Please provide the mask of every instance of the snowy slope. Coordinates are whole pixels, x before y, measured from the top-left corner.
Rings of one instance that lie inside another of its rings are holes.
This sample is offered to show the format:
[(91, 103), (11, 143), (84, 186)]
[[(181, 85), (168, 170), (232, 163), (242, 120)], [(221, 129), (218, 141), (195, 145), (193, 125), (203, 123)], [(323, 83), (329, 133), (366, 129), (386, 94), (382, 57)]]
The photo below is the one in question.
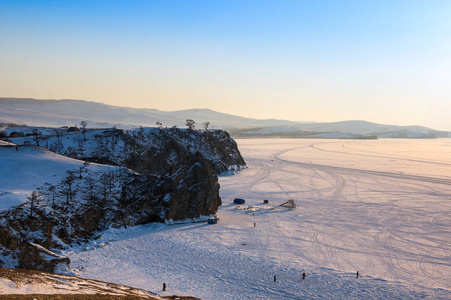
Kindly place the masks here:
[[(83, 165), (83, 161), (68, 158), (34, 146), (19, 146), (16, 151), (16, 147), (5, 147), (0, 144), (0, 163), (1, 167), (0, 178), (0, 211), (8, 208), (12, 206), (19, 205), (26, 201), (33, 191), (38, 191), (46, 183), (54, 185), (59, 183), (67, 171), (74, 171), (79, 169)], [(92, 164), (90, 167), (92, 171), (103, 171), (107, 170), (107, 166)]]
[[(167, 294), (180, 293), (189, 294), (205, 299), (451, 299), (451, 251), (451, 213), (450, 142), (446, 140), (335, 141), (323, 140), (237, 140), (249, 168), (234, 176), (220, 178), (222, 199), (224, 203), (219, 212), (220, 222), (215, 225), (200, 223), (169, 226), (158, 224), (152, 224), (125, 231), (111, 230), (104, 233), (100, 241), (72, 250), (68, 253), (73, 263), (83, 277), (116, 282), (155, 291), (160, 289), (164, 281), (168, 287)], [(298, 208), (292, 211), (277, 206), (289, 199), (295, 199)], [(230, 202), (236, 197), (245, 198), (247, 203), (239, 208)], [(270, 200), (268, 205), (262, 205), (263, 198)], [(304, 271), (307, 275), (305, 281), (300, 277)], [(356, 271), (360, 271), (360, 278), (356, 278)], [(104, 242), (106, 247), (97, 247)]]
[(49, 273), (38, 271), (11, 269), (0, 268), (0, 299), (7, 299), (7, 295), (15, 294), (36, 295), (66, 295), (70, 294), (85, 295), (86, 299), (89, 299), (90, 295), (103, 295), (122, 296), (135, 297), (138, 299), (154, 299), (152, 300), (163, 299), (156, 294), (146, 291), (112, 283), (91, 280), (70, 276)]

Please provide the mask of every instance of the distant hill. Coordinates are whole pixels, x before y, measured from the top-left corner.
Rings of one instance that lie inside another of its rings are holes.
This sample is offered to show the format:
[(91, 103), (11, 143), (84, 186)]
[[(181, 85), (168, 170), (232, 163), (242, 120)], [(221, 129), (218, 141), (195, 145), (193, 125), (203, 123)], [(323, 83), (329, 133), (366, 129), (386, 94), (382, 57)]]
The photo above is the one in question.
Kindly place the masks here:
[(420, 126), (407, 126), (385, 125), (362, 121), (347, 121), (327, 123), (306, 123), (283, 120), (271, 119), (262, 120), (242, 117), (218, 112), (208, 109), (192, 109), (176, 111), (163, 111), (155, 109), (121, 107), (81, 100), (39, 100), (28, 98), (0, 98), (0, 123), (26, 124), (36, 126), (72, 126), (79, 123), (83, 120), (88, 122), (88, 127), (95, 128), (115, 126), (122, 128), (145, 126), (156, 126), (156, 122), (160, 122), (166, 127), (178, 126), (185, 127), (185, 119), (192, 119), (196, 121), (196, 128), (202, 128), (202, 122), (209, 121), (211, 129), (227, 129), (234, 137), (298, 137), (321, 138), (426, 138), (451, 137), (451, 132), (440, 131)]
[(241, 117), (233, 115), (216, 112), (209, 109), (192, 109), (176, 111), (171, 112), (145, 108), (141, 109), (108, 105), (100, 103), (81, 100), (40, 100), (24, 98), (0, 98), (0, 122), (6, 123), (27, 124), (38, 126), (51, 126), (72, 125), (77, 124), (82, 120), (87, 121), (91, 126), (100, 127), (107, 125), (117, 125), (118, 127), (147, 126), (156, 126), (156, 122), (160, 122), (165, 126), (171, 127), (175, 125), (179, 127), (185, 127), (185, 119), (193, 119), (198, 123), (196, 127), (202, 127), (201, 123), (207, 121), (211, 122), (211, 126), (216, 129), (223, 128), (247, 128), (255, 126), (294, 125), (299, 123), (281, 120), (260, 120)]

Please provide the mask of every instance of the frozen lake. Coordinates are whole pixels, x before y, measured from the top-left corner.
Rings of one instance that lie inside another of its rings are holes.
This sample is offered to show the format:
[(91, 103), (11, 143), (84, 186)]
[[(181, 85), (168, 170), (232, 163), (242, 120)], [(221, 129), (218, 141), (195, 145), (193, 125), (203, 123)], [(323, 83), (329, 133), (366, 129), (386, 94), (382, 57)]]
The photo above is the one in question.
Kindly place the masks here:
[[(242, 139), (236, 141), (249, 167), (234, 176), (220, 177), (222, 205), (218, 213), (220, 218), (219, 224), (146, 225), (124, 233), (105, 233), (104, 239), (115, 238), (112, 242), (95, 250), (76, 251), (70, 255), (73, 265), (86, 267), (79, 276), (122, 283), (159, 292), (164, 281), (168, 286), (168, 291), (162, 294), (187, 294), (206, 299), (353, 299), (410, 298), (451, 299), (451, 187), (451, 139), (423, 140), (326, 140), (292, 139)], [(244, 198), (251, 209), (238, 209), (231, 203), (234, 197)], [(298, 206), (294, 211), (276, 206), (292, 198)], [(302, 281), (301, 272), (306, 272), (306, 279)], [(268, 205), (262, 205), (264, 199), (270, 200)], [(355, 278), (357, 270), (360, 274), (359, 280)], [(277, 274), (277, 283), (272, 279)]]

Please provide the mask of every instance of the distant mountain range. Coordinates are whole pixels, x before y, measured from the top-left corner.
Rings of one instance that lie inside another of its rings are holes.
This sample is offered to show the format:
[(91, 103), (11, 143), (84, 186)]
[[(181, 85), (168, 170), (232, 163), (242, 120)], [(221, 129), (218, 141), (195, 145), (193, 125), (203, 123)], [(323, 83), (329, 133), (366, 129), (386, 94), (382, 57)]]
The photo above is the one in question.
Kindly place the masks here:
[(121, 128), (156, 126), (159, 121), (165, 128), (174, 126), (185, 127), (185, 119), (192, 119), (196, 121), (197, 128), (203, 128), (202, 123), (206, 121), (210, 122), (210, 128), (217, 129), (227, 129), (234, 137), (294, 137), (317, 138), (438, 138), (451, 137), (451, 132), (436, 130), (420, 126), (407, 126), (385, 125), (362, 121), (348, 121), (325, 123), (306, 123), (283, 120), (269, 119), (262, 120), (242, 117), (218, 112), (208, 109), (192, 109), (176, 111), (163, 111), (155, 109), (120, 107), (94, 102), (79, 100), (39, 100), (28, 98), (0, 98), (0, 123), (10, 123), (49, 127), (78, 124), (82, 121), (86, 121), (89, 127), (107, 127), (115, 125)]

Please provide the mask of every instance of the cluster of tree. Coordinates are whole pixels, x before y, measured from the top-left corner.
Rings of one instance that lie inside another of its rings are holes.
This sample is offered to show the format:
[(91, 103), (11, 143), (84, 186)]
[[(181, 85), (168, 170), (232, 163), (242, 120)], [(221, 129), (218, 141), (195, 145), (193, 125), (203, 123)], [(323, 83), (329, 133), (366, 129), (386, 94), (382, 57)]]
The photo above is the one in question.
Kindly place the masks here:
[[(193, 130), (195, 129), (195, 125), (193, 124), (197, 123), (192, 119), (186, 119), (185, 124), (189, 130)], [(208, 130), (210, 123), (209, 121), (206, 121), (202, 123), (202, 124), (205, 130)], [(160, 122), (156, 122), (156, 126), (159, 128), (163, 128), (163, 124)], [(171, 128), (177, 128), (177, 126), (175, 125)]]
[(70, 206), (73, 202), (75, 196), (80, 193), (79, 198), (84, 202), (92, 204), (97, 200), (119, 199), (121, 191), (128, 176), (128, 174), (125, 168), (115, 167), (109, 168), (107, 172), (99, 173), (90, 172), (88, 168), (90, 163), (86, 162), (76, 170), (68, 170), (58, 185), (49, 185), (41, 191), (33, 191), (27, 199), (29, 206), (29, 217), (31, 218), (36, 207), (43, 203), (43, 193), (47, 195), (45, 204), (52, 207), (60, 206)]
[[(191, 119), (187, 119), (186, 121), (186, 125), (189, 130), (193, 130), (195, 129), (195, 125), (193, 124), (197, 123), (195, 121)], [(209, 120), (202, 123), (202, 124), (204, 128), (204, 129), (208, 131), (208, 128), (210, 124)]]

